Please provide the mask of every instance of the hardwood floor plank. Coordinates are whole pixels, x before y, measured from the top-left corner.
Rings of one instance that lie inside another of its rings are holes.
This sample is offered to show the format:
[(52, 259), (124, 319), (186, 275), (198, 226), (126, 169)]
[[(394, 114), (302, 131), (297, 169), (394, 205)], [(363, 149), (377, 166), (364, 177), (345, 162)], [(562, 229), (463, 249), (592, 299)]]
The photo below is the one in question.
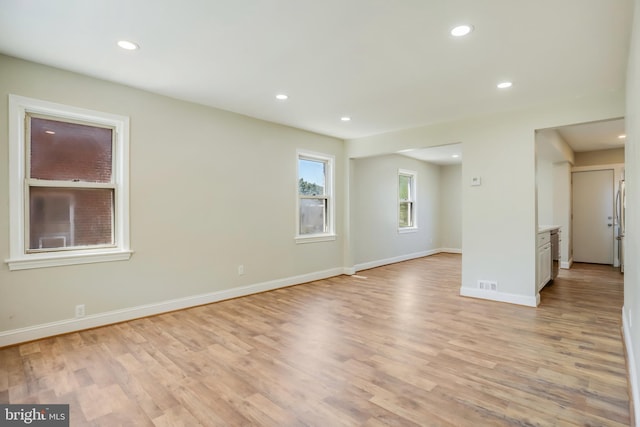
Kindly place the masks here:
[[(392, 393), (384, 391), (373, 396), (370, 400), (373, 403), (402, 418), (414, 424), (444, 427), (460, 425), (445, 419), (442, 417), (450, 418), (454, 417), (452, 412), (441, 412), (425, 406), (422, 406), (412, 398), (405, 395)], [(463, 421), (455, 417), (457, 422)]]
[(364, 271), (356, 277), (340, 276), (283, 289), (0, 349), (0, 403), (69, 403), (73, 426), (111, 426), (116, 425), (197, 426), (414, 426), (621, 426), (630, 424), (628, 386), (621, 333), (622, 276), (611, 267), (576, 264), (543, 290), (538, 309), (460, 297), (460, 255), (441, 254)]
[(155, 419), (153, 419), (153, 424), (157, 427), (186, 427), (205, 426), (211, 424), (202, 424), (185, 408), (181, 406), (174, 406)]

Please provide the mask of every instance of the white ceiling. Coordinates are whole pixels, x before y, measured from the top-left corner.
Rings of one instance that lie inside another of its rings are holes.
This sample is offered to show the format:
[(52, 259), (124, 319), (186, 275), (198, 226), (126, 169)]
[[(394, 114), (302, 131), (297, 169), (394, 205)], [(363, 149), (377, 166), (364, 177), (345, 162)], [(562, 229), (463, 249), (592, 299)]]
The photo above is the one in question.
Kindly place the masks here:
[(625, 134), (625, 123), (624, 119), (613, 120), (601, 121), (576, 125), (564, 126), (556, 129), (562, 138), (570, 145), (574, 152), (593, 151), (618, 148), (624, 147), (625, 140), (618, 137)]
[(454, 143), (456, 144), (451, 144), (421, 149), (409, 150), (401, 150), (398, 154), (429, 162), (430, 163), (441, 165), (447, 165), (462, 164), (462, 143)]
[[(486, 113), (521, 108), (554, 100), (620, 90), (624, 84), (632, 8), (632, 0), (320, 0), (0, 0), (0, 49), (2, 53), (262, 119), (347, 139)], [(453, 38), (448, 31), (458, 23), (470, 23), (476, 29), (466, 38)], [(122, 51), (115, 43), (123, 38), (137, 42), (142, 48), (134, 52)], [(512, 79), (514, 86), (507, 90), (496, 90), (496, 82)], [(286, 101), (275, 101), (274, 96), (282, 91), (291, 97)], [(349, 123), (339, 120), (344, 114), (353, 118)]]
[[(626, 139), (618, 137), (625, 134), (625, 119), (618, 119), (570, 125), (554, 128), (569, 145), (574, 152), (580, 152), (624, 148)], [(440, 146), (409, 150), (401, 150), (398, 154), (440, 165), (448, 165), (461, 164), (463, 159), (463, 143), (456, 143)], [(551, 152), (544, 154), (553, 158), (559, 156), (558, 161), (563, 159), (561, 153), (555, 152), (553, 148), (549, 148)]]

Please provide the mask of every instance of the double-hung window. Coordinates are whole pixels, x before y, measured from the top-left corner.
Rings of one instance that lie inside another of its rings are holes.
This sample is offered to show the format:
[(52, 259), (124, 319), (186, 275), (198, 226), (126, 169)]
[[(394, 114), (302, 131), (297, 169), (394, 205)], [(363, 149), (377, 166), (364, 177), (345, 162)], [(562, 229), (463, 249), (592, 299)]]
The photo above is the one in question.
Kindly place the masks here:
[(398, 225), (399, 231), (408, 231), (417, 229), (416, 216), (416, 172), (402, 169), (398, 171)]
[(11, 270), (104, 261), (128, 259), (130, 255), (128, 229), (128, 118), (16, 96), (10, 94), (10, 258), (7, 262)]
[(296, 242), (306, 242), (330, 240), (335, 240), (334, 221), (333, 174), (334, 166), (334, 160), (333, 156), (315, 153), (303, 152), (298, 152), (297, 213), (297, 225)]

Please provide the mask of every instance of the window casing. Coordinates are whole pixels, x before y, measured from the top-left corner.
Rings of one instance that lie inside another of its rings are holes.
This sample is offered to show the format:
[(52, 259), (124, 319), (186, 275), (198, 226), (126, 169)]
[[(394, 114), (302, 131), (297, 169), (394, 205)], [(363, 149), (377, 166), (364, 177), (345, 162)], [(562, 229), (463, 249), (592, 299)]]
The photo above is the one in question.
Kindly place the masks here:
[(14, 95), (10, 95), (9, 153), (10, 157), (10, 258), (6, 261), (11, 270), (130, 259), (131, 254), (129, 243), (128, 178), (128, 118)]
[(398, 171), (398, 230), (401, 232), (407, 232), (417, 230), (416, 199), (416, 187), (417, 175), (415, 171), (401, 170)]
[(296, 242), (302, 243), (331, 240), (335, 240), (334, 215), (335, 209), (333, 180), (334, 182), (334, 157), (322, 154), (299, 151), (297, 157), (297, 187)]

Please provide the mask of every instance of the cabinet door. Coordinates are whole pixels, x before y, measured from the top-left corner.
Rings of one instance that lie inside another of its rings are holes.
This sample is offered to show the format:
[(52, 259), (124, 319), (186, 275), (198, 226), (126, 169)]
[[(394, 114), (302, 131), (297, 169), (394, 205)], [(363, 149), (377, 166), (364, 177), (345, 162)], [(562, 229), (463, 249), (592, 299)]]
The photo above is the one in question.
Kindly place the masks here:
[(540, 261), (539, 265), (540, 269), (540, 275), (539, 290), (543, 287), (549, 282), (551, 278), (552, 258), (551, 244), (550, 243), (543, 246), (540, 250)]
[(543, 285), (544, 274), (542, 268), (542, 261), (544, 250), (545, 249), (541, 246), (540, 245), (537, 249), (536, 270), (536, 288), (539, 292)]

